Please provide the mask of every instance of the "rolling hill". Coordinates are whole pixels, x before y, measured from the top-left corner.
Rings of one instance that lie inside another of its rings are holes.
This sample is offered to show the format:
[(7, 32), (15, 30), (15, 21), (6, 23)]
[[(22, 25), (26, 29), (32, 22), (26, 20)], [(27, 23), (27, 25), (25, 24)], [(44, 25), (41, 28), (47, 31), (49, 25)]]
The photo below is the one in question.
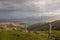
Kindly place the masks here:
[[(33, 30), (37, 31), (42, 30), (48, 30), (49, 28), (49, 23), (47, 22), (43, 22), (45, 23), (37, 23), (29, 26), (28, 29), (29, 30)], [(56, 20), (58, 21), (54, 21), (50, 23), (52, 26), (52, 30), (60, 30), (60, 20)]]

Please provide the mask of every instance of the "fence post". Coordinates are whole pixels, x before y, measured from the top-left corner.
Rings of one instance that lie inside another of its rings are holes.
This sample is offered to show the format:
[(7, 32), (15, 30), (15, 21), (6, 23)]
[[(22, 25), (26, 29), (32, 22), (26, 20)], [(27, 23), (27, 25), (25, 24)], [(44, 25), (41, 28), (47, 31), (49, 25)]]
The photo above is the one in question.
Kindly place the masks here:
[(51, 32), (52, 26), (53, 25), (49, 24), (48, 35), (48, 40), (51, 40)]

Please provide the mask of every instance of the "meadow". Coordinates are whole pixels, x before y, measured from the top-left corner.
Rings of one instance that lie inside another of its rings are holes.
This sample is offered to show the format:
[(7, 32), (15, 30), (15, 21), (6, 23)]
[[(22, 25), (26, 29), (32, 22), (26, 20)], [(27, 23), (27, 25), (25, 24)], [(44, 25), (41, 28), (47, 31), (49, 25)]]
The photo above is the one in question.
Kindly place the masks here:
[[(29, 33), (30, 32), (26, 33), (18, 30), (10, 30), (6, 31), (0, 31), (0, 40), (48, 40), (48, 31), (40, 31), (40, 33), (39, 34), (33, 33), (35, 32)], [(53, 37), (58, 36), (60, 35), (60, 31), (52, 31), (51, 36), (52, 37), (51, 40), (52, 40), (56, 39)]]

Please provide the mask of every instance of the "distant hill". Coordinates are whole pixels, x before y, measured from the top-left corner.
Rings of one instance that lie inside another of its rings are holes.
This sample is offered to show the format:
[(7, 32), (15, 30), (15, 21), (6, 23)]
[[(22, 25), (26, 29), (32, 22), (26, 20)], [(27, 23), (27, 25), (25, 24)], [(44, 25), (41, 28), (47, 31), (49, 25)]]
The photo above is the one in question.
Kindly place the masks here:
[(16, 19), (0, 19), (0, 22), (12, 22), (10, 21), (15, 22), (21, 22), (30, 24), (34, 24), (40, 22), (51, 22), (56, 20), (60, 20), (60, 15), (56, 15), (58, 16), (33, 16), (24, 18), (20, 19), (22, 18)]
[(55, 15), (57, 16), (32, 16), (24, 18), (21, 18), (17, 19), (19, 18), (15, 19), (16, 18), (12, 19), (2, 19), (4, 18), (0, 19), (0, 22), (21, 22), (29, 24), (34, 24), (40, 22), (51, 22), (56, 20), (60, 20), (60, 15)]
[(50, 18), (50, 16), (42, 16), (38, 17), (28, 17), (20, 19), (0, 19), (0, 22), (21, 22), (25, 23), (32, 24), (40, 22), (44, 22)]
[[(28, 29), (29, 30), (37, 30), (35, 31), (40, 30), (48, 30), (49, 29), (49, 23), (47, 22), (43, 22), (45, 23), (37, 23), (29, 26)], [(52, 30), (60, 30), (60, 20), (56, 20), (58, 21), (54, 21), (50, 23), (51, 25), (52, 23)]]

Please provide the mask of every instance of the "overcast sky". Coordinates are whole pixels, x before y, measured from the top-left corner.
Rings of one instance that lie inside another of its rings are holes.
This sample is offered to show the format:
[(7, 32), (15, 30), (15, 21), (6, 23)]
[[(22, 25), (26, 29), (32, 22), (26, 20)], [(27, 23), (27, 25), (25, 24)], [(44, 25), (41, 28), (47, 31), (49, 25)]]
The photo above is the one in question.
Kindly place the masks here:
[(1, 19), (6, 18), (12, 19), (15, 18), (13, 19), (18, 18), (16, 19), (22, 18), (31, 17), (36, 16), (34, 17), (43, 16), (49, 16), (60, 15), (60, 0), (0, 0), (0, 19), (3, 18)]

